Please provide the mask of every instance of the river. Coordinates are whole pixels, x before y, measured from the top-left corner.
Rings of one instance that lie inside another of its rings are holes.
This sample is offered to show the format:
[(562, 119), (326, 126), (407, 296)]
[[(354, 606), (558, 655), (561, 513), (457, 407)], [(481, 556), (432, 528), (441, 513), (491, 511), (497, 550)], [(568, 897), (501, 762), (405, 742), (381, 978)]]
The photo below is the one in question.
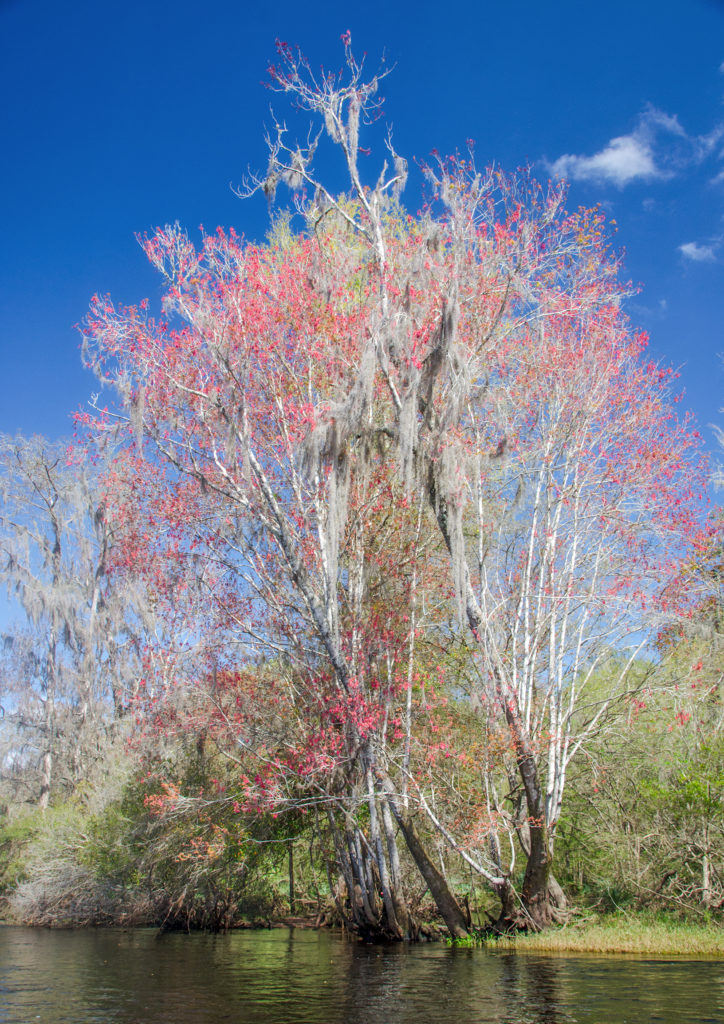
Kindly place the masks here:
[(152, 930), (47, 931), (0, 926), (0, 1023), (8, 1024), (252, 1024), (546, 1024), (724, 1024), (724, 962), (623, 957), (550, 956), (449, 948), (442, 944), (371, 946), (349, 941), (337, 934), (304, 930), (241, 931), (226, 935), (174, 934), (159, 936)]

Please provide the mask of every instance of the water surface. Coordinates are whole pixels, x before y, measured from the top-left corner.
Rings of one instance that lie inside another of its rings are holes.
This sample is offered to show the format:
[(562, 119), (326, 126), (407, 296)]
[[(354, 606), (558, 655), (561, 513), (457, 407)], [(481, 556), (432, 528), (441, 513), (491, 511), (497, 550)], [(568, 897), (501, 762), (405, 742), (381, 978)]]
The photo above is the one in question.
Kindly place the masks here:
[(221, 936), (173, 934), (160, 937), (151, 930), (48, 931), (0, 927), (0, 1023), (14, 1024), (223, 1024), (489, 1024), (724, 1024), (724, 962), (714, 961), (492, 953), (481, 950), (452, 949), (440, 944), (370, 946), (348, 941), (334, 933), (299, 930), (244, 931)]

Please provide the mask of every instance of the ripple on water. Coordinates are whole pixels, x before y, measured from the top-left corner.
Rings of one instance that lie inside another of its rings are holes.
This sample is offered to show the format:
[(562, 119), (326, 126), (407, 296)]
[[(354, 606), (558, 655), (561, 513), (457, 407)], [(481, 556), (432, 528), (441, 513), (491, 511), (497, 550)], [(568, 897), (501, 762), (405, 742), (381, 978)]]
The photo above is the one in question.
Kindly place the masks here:
[(724, 1024), (724, 965), (720, 962), (620, 958), (521, 955), (449, 948), (441, 944), (369, 946), (347, 941), (334, 933), (299, 930), (245, 931), (222, 936), (173, 934), (159, 937), (151, 930), (46, 931), (0, 927), (0, 1024), (224, 1024), (493, 1024)]

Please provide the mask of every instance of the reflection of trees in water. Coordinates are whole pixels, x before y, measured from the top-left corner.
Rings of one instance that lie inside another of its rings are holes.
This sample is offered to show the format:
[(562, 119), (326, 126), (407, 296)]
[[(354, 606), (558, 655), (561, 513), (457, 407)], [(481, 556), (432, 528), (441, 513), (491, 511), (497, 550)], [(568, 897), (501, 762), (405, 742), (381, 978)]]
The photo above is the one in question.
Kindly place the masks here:
[[(393, 1024), (404, 1021), (406, 1008), (404, 994), (406, 948), (398, 944), (388, 946), (380, 945), (365, 946), (351, 944), (349, 957), (346, 963), (346, 976), (344, 982), (344, 1008), (338, 1018), (350, 1024), (366, 1024), (373, 1020), (389, 1022)], [(419, 1021), (419, 1007), (415, 1015)]]
[(561, 965), (553, 959), (486, 955), (482, 951), (433, 947), (424, 951), (419, 947), (408, 948), (395, 945), (390, 947), (370, 946), (353, 946), (346, 964), (341, 1012), (338, 1019), (349, 1024), (367, 1024), (371, 1021), (383, 1021), (387, 1024), (458, 1024), (463, 1021), (479, 1024), (571, 1024), (577, 1019), (563, 1009), (566, 987)]
[(564, 991), (564, 973), (559, 962), (552, 958), (535, 958), (511, 954), (498, 957), (501, 966), (500, 985), (502, 1000), (506, 1007), (506, 1016), (501, 1019), (500, 1024), (565, 1024), (576, 1020), (563, 1008), (566, 1003), (571, 1004)]
[(217, 936), (169, 934), (157, 940), (152, 932), (88, 931), (58, 933), (0, 928), (0, 1020), (72, 1021), (81, 1024), (105, 1020), (123, 1024), (194, 1024), (225, 1021), (231, 1024), (457, 1024), (623, 1024), (627, 1021), (659, 1021), (666, 1024), (724, 1021), (724, 985), (720, 962), (581, 957), (558, 958), (417, 945), (365, 946), (325, 933), (266, 931)]
[[(321, 936), (318, 957), (312, 935), (299, 936), (299, 946), (288, 959), (290, 997), (282, 1008), (278, 997), (265, 1024), (282, 1020), (320, 1024), (585, 1024), (623, 1024), (627, 1021), (659, 1021), (663, 1024), (724, 1021), (724, 984), (719, 963), (586, 957), (564, 957), (487, 952), (477, 949), (448, 948), (442, 945), (366, 945), (338, 940), (335, 936)], [(304, 970), (294, 975), (294, 961), (304, 954)], [(262, 1018), (245, 1018), (243, 1024), (254, 1024)], [(258, 962), (269, 962), (267, 953)]]

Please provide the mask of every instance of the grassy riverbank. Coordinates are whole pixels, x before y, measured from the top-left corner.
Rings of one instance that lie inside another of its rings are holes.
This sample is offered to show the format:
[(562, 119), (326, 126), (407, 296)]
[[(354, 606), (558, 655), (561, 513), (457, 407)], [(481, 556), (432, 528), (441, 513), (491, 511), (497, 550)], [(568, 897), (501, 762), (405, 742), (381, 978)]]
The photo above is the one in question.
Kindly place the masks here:
[(555, 927), (538, 934), (519, 934), (496, 939), (482, 938), (480, 944), (490, 949), (521, 952), (626, 954), (724, 957), (724, 929), (718, 924), (681, 922), (673, 919), (641, 917), (633, 915), (609, 915), (579, 921), (562, 927)]

